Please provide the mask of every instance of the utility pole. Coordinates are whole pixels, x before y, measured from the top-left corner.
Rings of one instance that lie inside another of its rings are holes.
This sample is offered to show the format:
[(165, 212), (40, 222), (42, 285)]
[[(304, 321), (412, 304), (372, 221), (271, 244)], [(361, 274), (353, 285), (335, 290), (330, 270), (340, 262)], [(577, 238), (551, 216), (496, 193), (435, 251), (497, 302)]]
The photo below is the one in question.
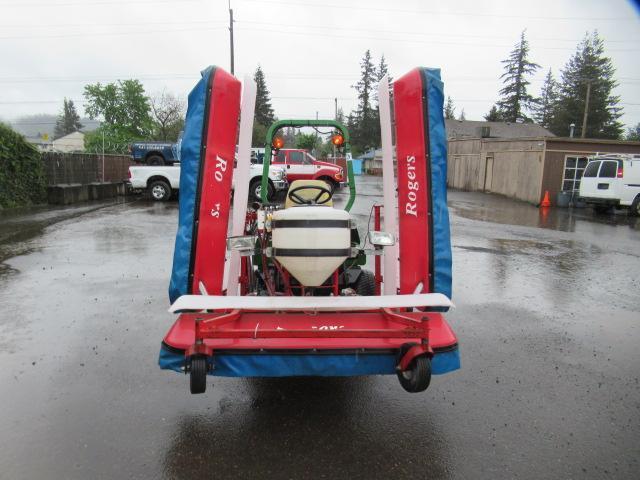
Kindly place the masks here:
[(231, 9), (230, 0), (229, 1), (229, 12), (230, 24), (229, 28), (230, 34), (230, 70), (232, 75), (234, 75), (234, 45), (233, 24), (234, 22), (233, 17), (233, 10)]
[(587, 88), (586, 95), (584, 112), (583, 117), (582, 129), (581, 134), (581, 138), (585, 138), (586, 134), (588, 114), (589, 105), (589, 101), (591, 85), (591, 80), (587, 80)]
[[(314, 155), (316, 153), (315, 151), (317, 147), (318, 139), (318, 131), (316, 127), (315, 130), (315, 135), (314, 152), (313, 151)], [(316, 112), (316, 119), (317, 121), (319, 117), (319, 113), (317, 110)]]
[[(337, 98), (338, 97), (334, 98), (334, 109), (335, 113), (334, 114), (334, 120), (336, 121), (338, 120), (337, 113)], [(336, 147), (334, 143), (333, 148), (333, 157), (334, 163), (336, 160)]]

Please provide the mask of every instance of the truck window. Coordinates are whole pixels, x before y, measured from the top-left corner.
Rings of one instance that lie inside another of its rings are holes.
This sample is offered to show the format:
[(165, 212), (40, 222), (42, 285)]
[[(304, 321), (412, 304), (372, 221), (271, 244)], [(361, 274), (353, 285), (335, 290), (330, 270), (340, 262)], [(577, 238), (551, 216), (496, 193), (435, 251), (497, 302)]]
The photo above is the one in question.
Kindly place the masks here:
[(599, 167), (601, 162), (599, 161), (591, 161), (587, 166), (584, 172), (583, 177), (589, 178), (596, 177), (598, 172)]
[(285, 163), (285, 152), (281, 151), (279, 151), (276, 157), (275, 161), (278, 163)]
[(309, 153), (305, 153), (305, 157), (304, 162), (305, 164), (312, 165), (316, 159), (311, 155)]
[(600, 169), (599, 178), (615, 178), (617, 170), (617, 161), (604, 161)]
[(303, 164), (304, 162), (304, 153), (299, 151), (293, 151), (289, 152), (289, 163), (294, 164)]

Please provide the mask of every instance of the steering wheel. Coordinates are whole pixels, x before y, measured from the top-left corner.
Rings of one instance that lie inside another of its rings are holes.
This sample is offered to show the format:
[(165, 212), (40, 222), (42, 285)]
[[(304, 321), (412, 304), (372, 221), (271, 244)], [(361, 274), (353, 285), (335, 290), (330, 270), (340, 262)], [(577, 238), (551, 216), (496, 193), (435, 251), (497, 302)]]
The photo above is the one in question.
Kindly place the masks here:
[[(327, 188), (322, 186), (316, 185), (303, 185), (293, 189), (288, 192), (288, 198), (294, 203), (298, 205), (321, 205), (325, 204), (331, 200), (332, 196), (332, 192)], [(305, 199), (298, 195), (299, 191), (307, 190), (308, 189), (318, 190), (319, 192), (314, 198), (310, 199)], [(326, 195), (326, 197), (321, 200), (322, 195)]]

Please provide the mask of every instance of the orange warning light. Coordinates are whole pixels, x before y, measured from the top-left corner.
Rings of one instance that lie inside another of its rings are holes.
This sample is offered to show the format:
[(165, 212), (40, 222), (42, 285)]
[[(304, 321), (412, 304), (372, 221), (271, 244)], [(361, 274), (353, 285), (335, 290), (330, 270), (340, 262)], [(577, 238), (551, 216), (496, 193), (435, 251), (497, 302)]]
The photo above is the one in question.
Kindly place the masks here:
[(278, 137), (274, 137), (272, 142), (272, 146), (277, 150), (281, 149), (284, 145), (284, 140), (282, 137), (276, 136)]

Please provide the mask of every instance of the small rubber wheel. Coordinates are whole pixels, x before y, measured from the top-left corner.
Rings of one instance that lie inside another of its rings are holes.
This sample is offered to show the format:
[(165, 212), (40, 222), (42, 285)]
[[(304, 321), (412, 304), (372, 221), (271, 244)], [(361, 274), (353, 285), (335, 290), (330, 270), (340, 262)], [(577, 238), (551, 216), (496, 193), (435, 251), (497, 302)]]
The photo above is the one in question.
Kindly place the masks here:
[(353, 285), (353, 289), (354, 289), (357, 295), (364, 296), (375, 296), (375, 277), (373, 273), (367, 270), (363, 269), (358, 277), (356, 281)]
[(154, 201), (167, 201), (171, 197), (172, 191), (170, 185), (164, 181), (160, 180), (156, 180), (151, 183), (148, 188), (151, 196)]
[(397, 373), (401, 385), (408, 393), (416, 393), (425, 391), (429, 386), (431, 378), (431, 361), (426, 355), (422, 355), (413, 359), (407, 370), (403, 371)]
[(635, 217), (640, 217), (640, 195), (637, 195), (633, 202), (632, 203), (629, 209), (629, 215)]
[(190, 374), (190, 392), (193, 394), (200, 394), (206, 392), (207, 363), (206, 355), (195, 355), (191, 357)]

